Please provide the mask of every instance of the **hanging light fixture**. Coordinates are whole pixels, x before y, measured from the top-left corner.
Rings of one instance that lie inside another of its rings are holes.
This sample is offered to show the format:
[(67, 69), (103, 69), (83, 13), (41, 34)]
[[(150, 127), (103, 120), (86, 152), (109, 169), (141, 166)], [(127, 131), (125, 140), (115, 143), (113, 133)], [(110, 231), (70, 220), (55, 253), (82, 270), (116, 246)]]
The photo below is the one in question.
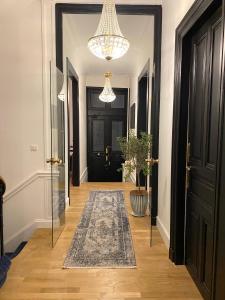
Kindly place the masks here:
[(116, 99), (116, 95), (115, 95), (111, 86), (110, 79), (110, 77), (113, 75), (109, 72), (107, 73), (105, 73), (105, 84), (104, 88), (102, 92), (99, 96), (99, 99), (103, 102), (108, 102), (106, 103), (112, 102)]
[(130, 45), (128, 40), (124, 37), (120, 29), (117, 17), (115, 4), (114, 0), (104, 0), (102, 12), (99, 24), (96, 32), (94, 36), (89, 39), (88, 43), (88, 47), (93, 54), (101, 59), (112, 60), (122, 57), (128, 50)]

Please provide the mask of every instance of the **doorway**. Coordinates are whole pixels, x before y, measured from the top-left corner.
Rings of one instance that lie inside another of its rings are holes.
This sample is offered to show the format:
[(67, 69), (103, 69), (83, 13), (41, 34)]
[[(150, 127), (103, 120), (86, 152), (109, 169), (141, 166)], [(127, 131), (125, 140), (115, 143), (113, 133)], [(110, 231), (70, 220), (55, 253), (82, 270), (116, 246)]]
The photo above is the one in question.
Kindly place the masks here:
[[(135, 68), (135, 73), (144, 64), (148, 58), (152, 58), (152, 65), (154, 65), (154, 73), (153, 77), (154, 85), (151, 92), (151, 133), (154, 138), (153, 143), (152, 156), (156, 159), (158, 158), (159, 138), (159, 122), (160, 100), (161, 61), (161, 47), (162, 25), (162, 9), (161, 5), (116, 5), (117, 15), (124, 20), (124, 26), (130, 23), (126, 19), (133, 18), (136, 22), (130, 21), (134, 28), (131, 33), (132, 34), (137, 30), (144, 19), (153, 19), (152, 33), (150, 35), (147, 30), (140, 31), (146, 33), (145, 45), (138, 50), (142, 51), (137, 56), (137, 52), (130, 60), (126, 67), (122, 70), (120, 70), (123, 65), (117, 64), (118, 70), (110, 70), (110, 72), (120, 74), (126, 74), (134, 63), (138, 63), (138, 68)], [(63, 24), (66, 19), (70, 24), (78, 22), (82, 18), (88, 17), (89, 21), (85, 24), (91, 24), (96, 16), (102, 12), (102, 5), (94, 4), (85, 4), (57, 3), (55, 6), (55, 14), (56, 20), (55, 24), (56, 40), (56, 66), (63, 72), (63, 65), (64, 55), (67, 50), (63, 45), (63, 42), (65, 37), (63, 29), (64, 28)], [(158, 204), (158, 166), (154, 165), (152, 169), (151, 181), (152, 189), (152, 224), (156, 225), (157, 210)], [(83, 56), (86, 64), (90, 55), (85, 55), (87, 49), (86, 44), (82, 51), (85, 54), (81, 56), (81, 49), (76, 56), (74, 52), (70, 55), (71, 60)], [(149, 56), (148, 52), (144, 53), (143, 52), (146, 48), (146, 44), (148, 41), (152, 48), (151, 55)], [(137, 101), (136, 88), (136, 81), (135, 83), (135, 92), (131, 92), (132, 96), (132, 103)], [(97, 70), (96, 66), (94, 65), (91, 67), (86, 68), (87, 72)], [(83, 169), (83, 165), (81, 165), (81, 172), (87, 174), (87, 169)], [(93, 29), (98, 25), (94, 25), (89, 34), (88, 39), (93, 33)], [(83, 156), (85, 151), (81, 151), (80, 155)], [(141, 33), (137, 33), (137, 37), (141, 37)], [(135, 74), (135, 78), (138, 78), (139, 73)], [(77, 33), (68, 36), (75, 37)], [(144, 61), (137, 61), (140, 57)], [(106, 70), (105, 69), (101, 71), (102, 75)], [(71, 16), (73, 20), (69, 20), (67, 19)], [(139, 46), (140, 42), (134, 41)], [(131, 31), (130, 25), (127, 31)], [(76, 45), (78, 45), (80, 41), (76, 41)], [(88, 86), (100, 86), (92, 84)], [(82, 121), (87, 117), (86, 116), (80, 120)], [(131, 76), (133, 80), (134, 71)], [(82, 34), (82, 41), (85, 34)], [(119, 84), (118, 87), (125, 87)], [(100, 65), (102, 64), (98, 64), (98, 71)], [(114, 65), (112, 61), (110, 65)], [(134, 49), (132, 46), (130, 50)], [(84, 25), (82, 28), (86, 28)], [(76, 63), (72, 63), (76, 66)]]
[[(67, 84), (68, 98), (67, 96), (68, 101), (67, 105), (68, 109), (68, 175), (69, 181), (68, 188), (70, 191), (70, 183), (74, 186), (80, 186), (80, 155), (79, 120), (79, 83), (77, 74), (68, 58), (67, 59)], [(69, 195), (69, 190), (68, 193)]]
[(219, 107), (220, 103), (221, 66), (222, 58), (221, 46), (222, 40), (222, 10), (220, 9), (192, 36), (191, 47), (192, 51), (190, 77), (189, 115), (187, 161), (187, 177), (186, 223), (186, 264), (189, 271), (206, 299), (210, 299), (212, 278), (213, 248), (213, 239), (216, 189), (216, 170), (218, 169), (217, 160), (217, 147), (219, 140), (218, 134), (220, 115)]
[[(222, 141), (224, 133), (221, 126), (223, 115), (222, 107), (224, 106), (222, 93), (223, 63), (223, 15), (220, 1), (203, 1), (200, 7), (196, 2), (177, 29), (176, 46), (174, 115), (172, 168), (171, 181), (171, 228), (170, 259), (177, 264), (185, 264), (188, 270), (199, 289), (204, 299), (225, 299), (224, 284), (220, 283), (225, 280), (225, 270), (220, 268), (220, 280), (217, 279), (218, 269), (217, 263), (219, 246), (223, 240), (223, 235), (219, 234), (221, 220), (218, 216), (218, 207), (225, 201), (220, 195), (219, 187), (221, 180), (221, 155), (224, 151)], [(222, 263), (225, 258), (219, 257)]]
[(87, 110), (88, 118), (87, 122), (88, 150), (88, 182), (121, 182), (122, 178), (121, 166), (123, 162), (122, 153), (116, 137), (126, 137), (127, 129), (127, 112), (128, 90), (123, 88), (113, 88), (116, 95), (116, 100), (111, 103), (105, 103), (100, 101), (99, 98), (102, 88), (87, 87)]

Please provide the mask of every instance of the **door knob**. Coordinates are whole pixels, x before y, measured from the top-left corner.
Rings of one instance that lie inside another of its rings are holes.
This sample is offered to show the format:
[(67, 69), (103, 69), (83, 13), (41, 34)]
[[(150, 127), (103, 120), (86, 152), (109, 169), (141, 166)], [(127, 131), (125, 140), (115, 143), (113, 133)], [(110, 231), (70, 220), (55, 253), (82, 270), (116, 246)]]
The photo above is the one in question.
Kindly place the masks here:
[(150, 165), (152, 166), (159, 163), (159, 159), (149, 158), (151, 159), (146, 159), (146, 162)]
[(47, 159), (46, 162), (52, 164), (52, 165), (55, 164), (62, 164), (62, 160), (58, 158), (49, 158), (51, 159)]

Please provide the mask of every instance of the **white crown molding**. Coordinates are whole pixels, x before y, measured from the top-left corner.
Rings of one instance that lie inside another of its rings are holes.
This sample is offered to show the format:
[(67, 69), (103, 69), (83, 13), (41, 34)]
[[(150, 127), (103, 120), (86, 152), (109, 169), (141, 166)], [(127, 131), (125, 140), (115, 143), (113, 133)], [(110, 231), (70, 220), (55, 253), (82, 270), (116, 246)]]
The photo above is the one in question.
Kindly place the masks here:
[(16, 194), (27, 187), (28, 186), (39, 178), (50, 177), (51, 177), (51, 170), (45, 170), (41, 171), (38, 171), (32, 174), (26, 178), (17, 185), (12, 189), (10, 190), (4, 195), (3, 200), (4, 204), (6, 202)]

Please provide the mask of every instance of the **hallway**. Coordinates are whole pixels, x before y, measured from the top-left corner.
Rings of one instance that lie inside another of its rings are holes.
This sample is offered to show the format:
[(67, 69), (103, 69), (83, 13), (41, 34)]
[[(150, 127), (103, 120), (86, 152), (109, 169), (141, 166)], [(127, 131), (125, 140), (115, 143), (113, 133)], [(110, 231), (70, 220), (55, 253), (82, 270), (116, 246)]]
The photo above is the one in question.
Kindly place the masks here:
[(130, 210), (128, 198), (129, 192), (134, 186), (129, 183), (83, 183), (80, 188), (71, 188), (71, 206), (66, 212), (66, 226), (57, 243), (53, 250), (50, 246), (50, 231), (47, 229), (41, 229), (37, 230), (23, 251), (13, 262), (8, 275), (8, 279), (0, 293), (0, 300), (45, 300), (50, 299), (59, 300), (68, 299), (66, 300), (78, 299), (95, 300), (112, 299), (116, 300), (161, 299), (181, 300), (202, 299), (198, 291), (184, 266), (174, 266), (168, 258), (168, 251), (163, 242), (157, 229), (153, 229), (153, 245), (151, 249), (149, 246), (149, 221), (147, 217), (143, 218), (135, 218), (129, 215), (129, 219), (132, 233), (137, 263), (137, 269), (79, 269), (63, 270), (62, 265), (73, 236), (75, 227), (79, 222), (83, 208), (88, 197), (89, 191), (99, 189), (121, 189), (125, 190), (126, 205), (129, 213)]

